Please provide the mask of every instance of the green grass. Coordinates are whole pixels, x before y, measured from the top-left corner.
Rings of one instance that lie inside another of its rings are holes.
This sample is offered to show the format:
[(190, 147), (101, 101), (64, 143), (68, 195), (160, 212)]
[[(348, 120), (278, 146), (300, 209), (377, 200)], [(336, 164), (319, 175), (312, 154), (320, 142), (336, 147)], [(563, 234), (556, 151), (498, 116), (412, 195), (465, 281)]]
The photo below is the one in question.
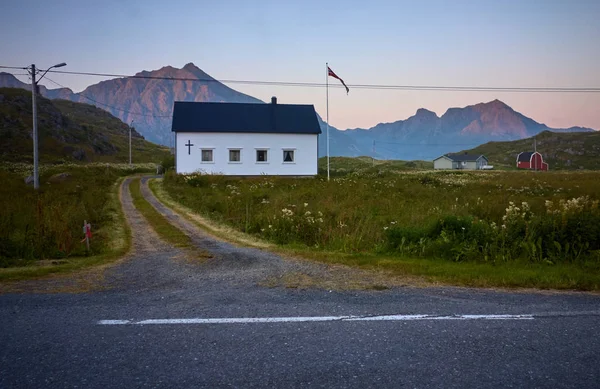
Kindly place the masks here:
[(92, 266), (102, 265), (107, 264), (123, 256), (130, 250), (131, 244), (131, 230), (126, 222), (119, 198), (119, 192), (120, 184), (123, 178), (119, 178), (109, 189), (109, 195), (107, 203), (104, 209), (106, 214), (106, 222), (98, 231), (94, 231), (95, 236), (103, 240), (105, 249), (100, 254), (84, 257), (72, 257), (56, 261), (50, 261), (43, 266), (37, 261), (28, 261), (26, 266), (0, 268), (0, 281), (15, 281), (42, 277), (51, 274), (71, 272)]
[(598, 290), (600, 275), (600, 252), (598, 245), (600, 174), (595, 172), (450, 172), (382, 170), (369, 172), (360, 168), (328, 181), (322, 176), (312, 179), (296, 179), (273, 177), (237, 179), (228, 177), (192, 175), (183, 177), (168, 173), (162, 183), (163, 189), (172, 199), (215, 223), (224, 225), (305, 257), (357, 266), (379, 268), (457, 285)]
[(563, 264), (552, 265), (521, 262), (512, 262), (495, 264), (491, 263), (471, 262), (456, 263), (434, 258), (414, 258), (374, 254), (347, 254), (336, 252), (315, 251), (305, 248), (284, 248), (280, 251), (285, 254), (296, 255), (326, 263), (346, 265), (371, 270), (384, 271), (396, 276), (413, 276), (422, 277), (427, 281), (434, 283), (471, 287), (502, 288), (527, 288), (596, 291), (600, 290), (600, 265), (591, 263), (581, 265)]

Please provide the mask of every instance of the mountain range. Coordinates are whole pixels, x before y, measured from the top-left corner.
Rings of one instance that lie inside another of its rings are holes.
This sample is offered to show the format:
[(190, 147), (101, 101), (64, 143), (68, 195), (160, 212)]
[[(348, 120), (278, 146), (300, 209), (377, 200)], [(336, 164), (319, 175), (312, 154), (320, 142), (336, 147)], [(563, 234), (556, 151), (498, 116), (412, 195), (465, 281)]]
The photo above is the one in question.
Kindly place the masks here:
[[(433, 112), (422, 108), (409, 118), (391, 123), (381, 123), (369, 129), (356, 128), (342, 131), (330, 126), (330, 155), (335, 156), (371, 156), (379, 159), (430, 160), (442, 154), (473, 147), (491, 141), (505, 141), (521, 139), (534, 136), (543, 131), (564, 132), (588, 132), (594, 129), (578, 127), (563, 129), (553, 129), (521, 114), (499, 100), (459, 108), (449, 108), (440, 118)], [(126, 123), (131, 124), (149, 141), (166, 145), (172, 142), (171, 129), (171, 116), (174, 101), (257, 103), (264, 102), (251, 96), (235, 91), (210, 76), (192, 63), (188, 63), (182, 69), (166, 66), (156, 71), (143, 71), (136, 74), (137, 78), (127, 77), (104, 81), (90, 86), (80, 93), (75, 93), (68, 88), (50, 89), (40, 87), (40, 93), (51, 99), (62, 99), (93, 104), (108, 111)], [(0, 73), (0, 86), (30, 89), (30, 86), (7, 73)], [(324, 134), (319, 137), (319, 155), (326, 155), (325, 123), (318, 117)]]

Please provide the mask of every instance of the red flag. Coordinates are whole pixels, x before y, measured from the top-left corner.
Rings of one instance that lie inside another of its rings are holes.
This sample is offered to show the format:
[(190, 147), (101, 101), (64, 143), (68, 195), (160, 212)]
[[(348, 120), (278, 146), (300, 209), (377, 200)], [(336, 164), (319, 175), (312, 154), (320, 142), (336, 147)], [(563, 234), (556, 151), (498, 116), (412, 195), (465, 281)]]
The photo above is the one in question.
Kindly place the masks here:
[(349, 92), (349, 89), (341, 78), (336, 75), (328, 66), (328, 76), (329, 76), (333, 77), (339, 80), (343, 84), (346, 89), (347, 93)]

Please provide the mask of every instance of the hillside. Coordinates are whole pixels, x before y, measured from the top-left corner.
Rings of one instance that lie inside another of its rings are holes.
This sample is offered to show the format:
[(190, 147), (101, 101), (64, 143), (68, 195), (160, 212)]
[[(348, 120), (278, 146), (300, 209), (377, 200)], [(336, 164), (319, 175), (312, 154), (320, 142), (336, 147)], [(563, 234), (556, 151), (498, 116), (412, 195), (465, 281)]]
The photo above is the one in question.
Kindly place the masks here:
[[(421, 170), (426, 170), (433, 169), (433, 163), (428, 161), (412, 161), (390, 160), (379, 160), (364, 156), (359, 157), (330, 157), (330, 176), (343, 176), (350, 173), (376, 173), (390, 171)], [(327, 175), (327, 157), (321, 157), (318, 161), (318, 166), (319, 174)]]
[[(91, 105), (62, 100), (50, 100), (39, 96), (38, 101), (38, 116), (40, 163), (53, 163), (65, 161), (96, 162), (129, 162), (129, 126), (105, 111)], [(14, 162), (32, 162), (32, 140), (31, 136), (32, 118), (31, 93), (25, 90), (14, 88), (0, 88), (0, 160)], [(134, 162), (159, 162), (170, 153), (167, 148), (146, 141), (135, 129), (132, 133), (132, 153)]]
[[(537, 146), (537, 151), (541, 153), (545, 162), (549, 163), (550, 170), (600, 169), (600, 132), (583, 132), (559, 133), (544, 131), (536, 136)], [(469, 150), (463, 150), (471, 154), (483, 154), (489, 159), (489, 164), (498, 167), (505, 167), (516, 168), (516, 158), (519, 153), (525, 151), (533, 151), (533, 137), (519, 140), (506, 142), (490, 142)]]

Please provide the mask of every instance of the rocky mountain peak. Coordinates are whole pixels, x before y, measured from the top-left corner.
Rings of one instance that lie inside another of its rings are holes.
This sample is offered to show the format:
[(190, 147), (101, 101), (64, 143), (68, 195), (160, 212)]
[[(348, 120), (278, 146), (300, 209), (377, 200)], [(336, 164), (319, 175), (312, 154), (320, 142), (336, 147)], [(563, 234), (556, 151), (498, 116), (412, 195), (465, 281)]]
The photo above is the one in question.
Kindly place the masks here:
[(434, 112), (424, 108), (419, 108), (416, 112), (415, 116), (417, 117), (428, 118), (438, 118), (437, 114)]

